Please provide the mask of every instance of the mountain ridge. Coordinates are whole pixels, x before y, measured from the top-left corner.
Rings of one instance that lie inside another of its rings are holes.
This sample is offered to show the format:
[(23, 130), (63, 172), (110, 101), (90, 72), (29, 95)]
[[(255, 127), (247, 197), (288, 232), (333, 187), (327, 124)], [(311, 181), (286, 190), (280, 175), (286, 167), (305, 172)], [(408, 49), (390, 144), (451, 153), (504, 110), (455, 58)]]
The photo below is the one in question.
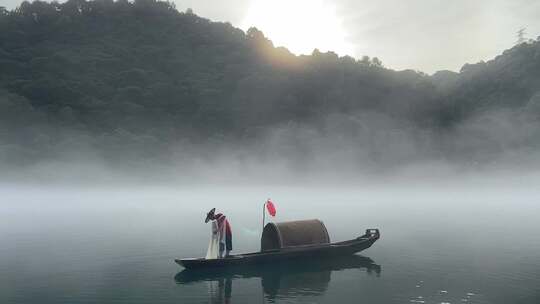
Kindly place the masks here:
[(275, 127), (291, 125), (308, 126), (317, 132), (328, 133), (328, 117), (340, 117), (341, 123), (351, 123), (351, 129), (343, 132), (354, 134), (359, 126), (354, 124), (372, 113), (392, 122), (389, 128), (410, 129), (435, 133), (437, 137), (455, 133), (463, 122), (489, 111), (518, 111), (536, 115), (540, 84), (540, 42), (535, 41), (516, 46), (490, 61), (464, 65), (459, 73), (440, 71), (431, 76), (412, 70), (396, 71), (386, 68), (376, 57), (356, 59), (330, 52), (296, 56), (283, 47), (276, 48), (258, 29), (252, 28), (245, 33), (228, 23), (213, 22), (189, 12), (178, 12), (172, 3), (149, 0), (125, 1), (99, 0), (93, 1), (71, 0), (64, 3), (24, 2), (14, 11), (0, 11), (0, 97), (3, 156), (5, 162), (15, 159), (35, 159), (55, 155), (73, 140), (70, 136), (76, 133), (81, 141), (73, 145), (90, 146), (97, 150), (142, 151), (140, 157), (186, 143), (200, 144), (212, 141), (243, 144), (267, 135)]

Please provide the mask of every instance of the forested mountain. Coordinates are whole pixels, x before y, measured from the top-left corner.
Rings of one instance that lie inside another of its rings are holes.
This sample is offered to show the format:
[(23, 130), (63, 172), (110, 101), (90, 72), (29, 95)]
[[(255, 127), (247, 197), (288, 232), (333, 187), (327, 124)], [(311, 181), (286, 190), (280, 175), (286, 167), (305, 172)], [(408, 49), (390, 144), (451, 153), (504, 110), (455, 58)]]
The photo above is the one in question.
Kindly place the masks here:
[[(278, 153), (305, 151), (323, 141), (313, 143), (313, 138), (331, 138), (332, 147), (339, 148), (336, 137), (358, 144), (357, 154), (376, 162), (396, 159), (403, 163), (425, 154), (435, 158), (451, 158), (455, 155), (468, 155), (473, 158), (487, 150), (503, 150), (509, 146), (538, 148), (539, 135), (536, 127), (540, 114), (540, 42), (533, 41), (514, 47), (491, 61), (465, 65), (459, 73), (443, 71), (430, 76), (416, 71), (395, 71), (385, 67), (376, 57), (358, 59), (314, 50), (311, 56), (295, 56), (284, 48), (277, 48), (255, 27), (245, 33), (228, 23), (211, 22), (190, 12), (178, 12), (172, 3), (149, 0), (94, 0), (70, 0), (64, 3), (25, 2), (12, 12), (0, 8), (0, 159), (2, 163), (21, 164), (43, 159), (57, 159), (67, 151), (81, 153), (90, 151), (104, 159), (126, 159), (171, 158), (180, 150), (199, 145), (229, 145), (244, 146), (265, 145), (267, 138), (278, 139), (278, 146), (288, 146)], [(483, 120), (488, 131), (494, 120), (510, 119), (504, 140), (480, 128)], [(463, 141), (447, 140), (461, 134), (470, 134), (470, 121), (478, 133)], [(404, 141), (394, 154), (386, 142)]]

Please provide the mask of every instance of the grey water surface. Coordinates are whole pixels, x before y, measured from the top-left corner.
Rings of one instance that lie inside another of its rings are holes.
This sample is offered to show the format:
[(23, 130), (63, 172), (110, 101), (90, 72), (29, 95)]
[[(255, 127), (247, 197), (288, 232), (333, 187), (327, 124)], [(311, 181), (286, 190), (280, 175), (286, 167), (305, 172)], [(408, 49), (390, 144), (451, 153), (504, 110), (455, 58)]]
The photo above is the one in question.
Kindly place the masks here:
[[(0, 191), (0, 303), (351, 303), (540, 303), (540, 219), (539, 190), (519, 185), (511, 187), (384, 187), (203, 187), (185, 188), (163, 187), (139, 187), (115, 189), (3, 186)], [(262, 204), (268, 196), (274, 200), (278, 213), (275, 221), (314, 218), (324, 220), (333, 241), (344, 240), (360, 236), (366, 228), (380, 228), (381, 240), (358, 256), (327, 261), (301, 261), (244, 269), (239, 272), (189, 273), (173, 262), (174, 258), (204, 256), (211, 228), (203, 222), (205, 212), (213, 206), (228, 216), (234, 231), (234, 253), (256, 251), (259, 246)]]

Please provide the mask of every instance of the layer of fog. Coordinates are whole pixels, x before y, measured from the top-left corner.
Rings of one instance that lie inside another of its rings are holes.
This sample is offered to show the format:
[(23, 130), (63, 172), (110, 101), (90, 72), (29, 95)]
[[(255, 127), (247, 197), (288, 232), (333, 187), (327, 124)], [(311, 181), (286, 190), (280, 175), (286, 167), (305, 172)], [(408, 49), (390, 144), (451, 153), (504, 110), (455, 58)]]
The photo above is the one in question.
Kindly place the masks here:
[[(118, 183), (177, 184), (222, 184), (247, 183), (256, 184), (323, 183), (329, 182), (352, 183), (377, 180), (445, 178), (449, 176), (523, 174), (535, 173), (539, 167), (540, 137), (540, 118), (526, 110), (501, 110), (479, 113), (454, 127), (437, 130), (433, 128), (422, 128), (408, 121), (374, 112), (329, 115), (318, 123), (302, 124), (292, 122), (258, 130), (249, 139), (229, 141), (216, 135), (200, 144), (184, 143), (173, 140), (162, 145), (170, 147), (161, 152), (151, 142), (144, 144), (144, 137), (136, 138), (139, 145), (133, 148), (123, 147), (116, 152), (112, 147), (95, 147), (88, 143), (88, 137), (69, 130), (63, 135), (68, 141), (59, 145), (53, 156), (26, 163), (11, 163), (4, 158), (0, 165), (0, 180), (5, 182), (52, 183), (58, 182), (98, 184)], [(137, 151), (138, 147), (149, 151)]]

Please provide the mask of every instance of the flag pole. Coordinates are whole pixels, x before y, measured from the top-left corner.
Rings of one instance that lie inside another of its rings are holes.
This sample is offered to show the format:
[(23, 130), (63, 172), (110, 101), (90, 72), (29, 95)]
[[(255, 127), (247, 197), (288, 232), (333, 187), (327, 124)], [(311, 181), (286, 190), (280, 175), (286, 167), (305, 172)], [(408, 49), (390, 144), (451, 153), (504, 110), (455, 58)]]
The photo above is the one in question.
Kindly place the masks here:
[(262, 208), (263, 215), (262, 228), (261, 233), (261, 237), (262, 235), (262, 233), (264, 229), (265, 219), (265, 214), (266, 200), (263, 205), (263, 210)]

